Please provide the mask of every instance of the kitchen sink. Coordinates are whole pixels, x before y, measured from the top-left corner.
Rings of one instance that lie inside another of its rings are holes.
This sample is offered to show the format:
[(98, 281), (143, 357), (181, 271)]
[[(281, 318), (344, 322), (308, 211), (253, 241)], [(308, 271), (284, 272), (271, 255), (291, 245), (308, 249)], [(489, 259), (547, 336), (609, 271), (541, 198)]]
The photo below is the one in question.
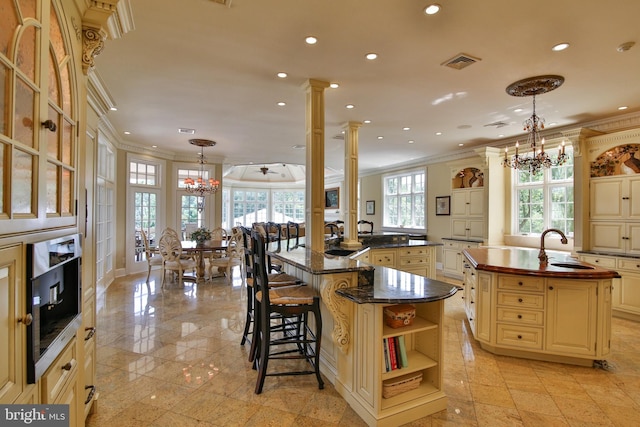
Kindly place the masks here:
[(326, 251), (325, 252), (326, 255), (341, 256), (348, 256), (354, 253), (355, 252), (354, 250), (340, 249), (331, 249)]
[(580, 269), (587, 270), (594, 269), (595, 267), (587, 265), (575, 263), (565, 263), (559, 262), (557, 263), (551, 263), (552, 267), (553, 266), (564, 268), (575, 269)]

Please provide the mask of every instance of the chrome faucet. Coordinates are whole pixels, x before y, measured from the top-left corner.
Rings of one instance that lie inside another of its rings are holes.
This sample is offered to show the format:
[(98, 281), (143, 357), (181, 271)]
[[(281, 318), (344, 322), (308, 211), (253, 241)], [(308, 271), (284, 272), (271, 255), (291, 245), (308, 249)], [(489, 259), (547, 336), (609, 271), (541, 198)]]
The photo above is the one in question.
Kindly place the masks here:
[(561, 235), (561, 244), (567, 244), (568, 240), (564, 233), (558, 229), (552, 228), (544, 231), (541, 235), (541, 240), (540, 249), (538, 257), (540, 261), (540, 265), (542, 266), (546, 265), (548, 261), (548, 257), (545, 251), (545, 239), (544, 241), (546, 235), (551, 232), (555, 232)]

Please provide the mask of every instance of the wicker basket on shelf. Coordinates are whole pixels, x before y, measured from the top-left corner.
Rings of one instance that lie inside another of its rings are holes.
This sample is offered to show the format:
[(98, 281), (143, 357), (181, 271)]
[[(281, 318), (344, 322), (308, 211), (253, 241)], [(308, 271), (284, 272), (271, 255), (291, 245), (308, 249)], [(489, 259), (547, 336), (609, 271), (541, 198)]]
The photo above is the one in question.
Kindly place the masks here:
[(399, 328), (405, 326), (412, 325), (416, 314), (415, 306), (410, 304), (400, 304), (396, 305), (385, 307), (383, 312), (386, 325), (392, 328)]
[(422, 380), (423, 375), (421, 371), (403, 375), (398, 377), (383, 381), (383, 390), (382, 392), (383, 398), (390, 398), (404, 392), (418, 388)]

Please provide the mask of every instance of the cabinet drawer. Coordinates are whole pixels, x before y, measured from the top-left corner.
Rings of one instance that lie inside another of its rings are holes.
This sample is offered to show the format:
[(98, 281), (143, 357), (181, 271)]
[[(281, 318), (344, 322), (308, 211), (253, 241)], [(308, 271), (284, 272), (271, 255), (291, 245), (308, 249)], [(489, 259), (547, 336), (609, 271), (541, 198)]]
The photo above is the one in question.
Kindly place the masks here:
[(528, 278), (512, 276), (499, 276), (498, 285), (498, 289), (516, 289), (526, 291), (535, 291), (542, 292), (544, 289), (544, 278)]
[(504, 292), (497, 292), (497, 304), (505, 306), (535, 309), (544, 309), (544, 295), (518, 293)]
[(451, 241), (443, 240), (443, 244), (444, 248), (448, 248), (457, 249), (461, 248), (461, 244), (457, 242)]
[(506, 346), (533, 349), (542, 349), (543, 339), (543, 329), (539, 328), (523, 326), (516, 326), (501, 324), (497, 324), (497, 336), (496, 340), (497, 344)]
[(405, 248), (400, 248), (398, 252), (401, 257), (428, 257), (430, 253), (430, 249), (427, 247), (409, 247)]
[(503, 322), (509, 322), (519, 324), (543, 326), (544, 313), (543, 311), (535, 310), (516, 309), (510, 308), (498, 307), (497, 312), (497, 320)]
[(392, 267), (395, 266), (395, 252), (391, 251), (387, 252), (381, 252), (375, 251), (371, 256), (371, 262), (375, 265), (384, 266), (388, 266)]
[(580, 258), (581, 261), (591, 264), (606, 268), (616, 268), (616, 259), (612, 257), (606, 257), (590, 255), (581, 255)]
[(41, 387), (43, 403), (50, 403), (55, 402), (61, 392), (69, 380), (75, 378), (78, 370), (78, 364), (76, 350), (76, 337), (69, 342), (66, 348), (54, 362), (45, 374), (41, 377)]
[(423, 257), (424, 258), (400, 258), (399, 261), (399, 268), (403, 269), (403, 267), (408, 267), (408, 268), (416, 266), (426, 266), (428, 263), (428, 259)]
[(636, 271), (640, 272), (640, 259), (626, 258), (621, 258), (617, 260), (617, 268), (629, 270)]

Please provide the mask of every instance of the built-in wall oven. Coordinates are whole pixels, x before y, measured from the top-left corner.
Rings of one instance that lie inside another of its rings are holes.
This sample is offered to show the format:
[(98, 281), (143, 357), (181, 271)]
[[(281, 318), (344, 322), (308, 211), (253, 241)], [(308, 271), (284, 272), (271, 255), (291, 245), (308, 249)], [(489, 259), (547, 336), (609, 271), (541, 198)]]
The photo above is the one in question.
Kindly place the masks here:
[(81, 234), (75, 234), (27, 245), (27, 308), (27, 317), (31, 319), (31, 324), (27, 326), (27, 378), (29, 383), (35, 383), (49, 367), (74, 336), (81, 324)]

